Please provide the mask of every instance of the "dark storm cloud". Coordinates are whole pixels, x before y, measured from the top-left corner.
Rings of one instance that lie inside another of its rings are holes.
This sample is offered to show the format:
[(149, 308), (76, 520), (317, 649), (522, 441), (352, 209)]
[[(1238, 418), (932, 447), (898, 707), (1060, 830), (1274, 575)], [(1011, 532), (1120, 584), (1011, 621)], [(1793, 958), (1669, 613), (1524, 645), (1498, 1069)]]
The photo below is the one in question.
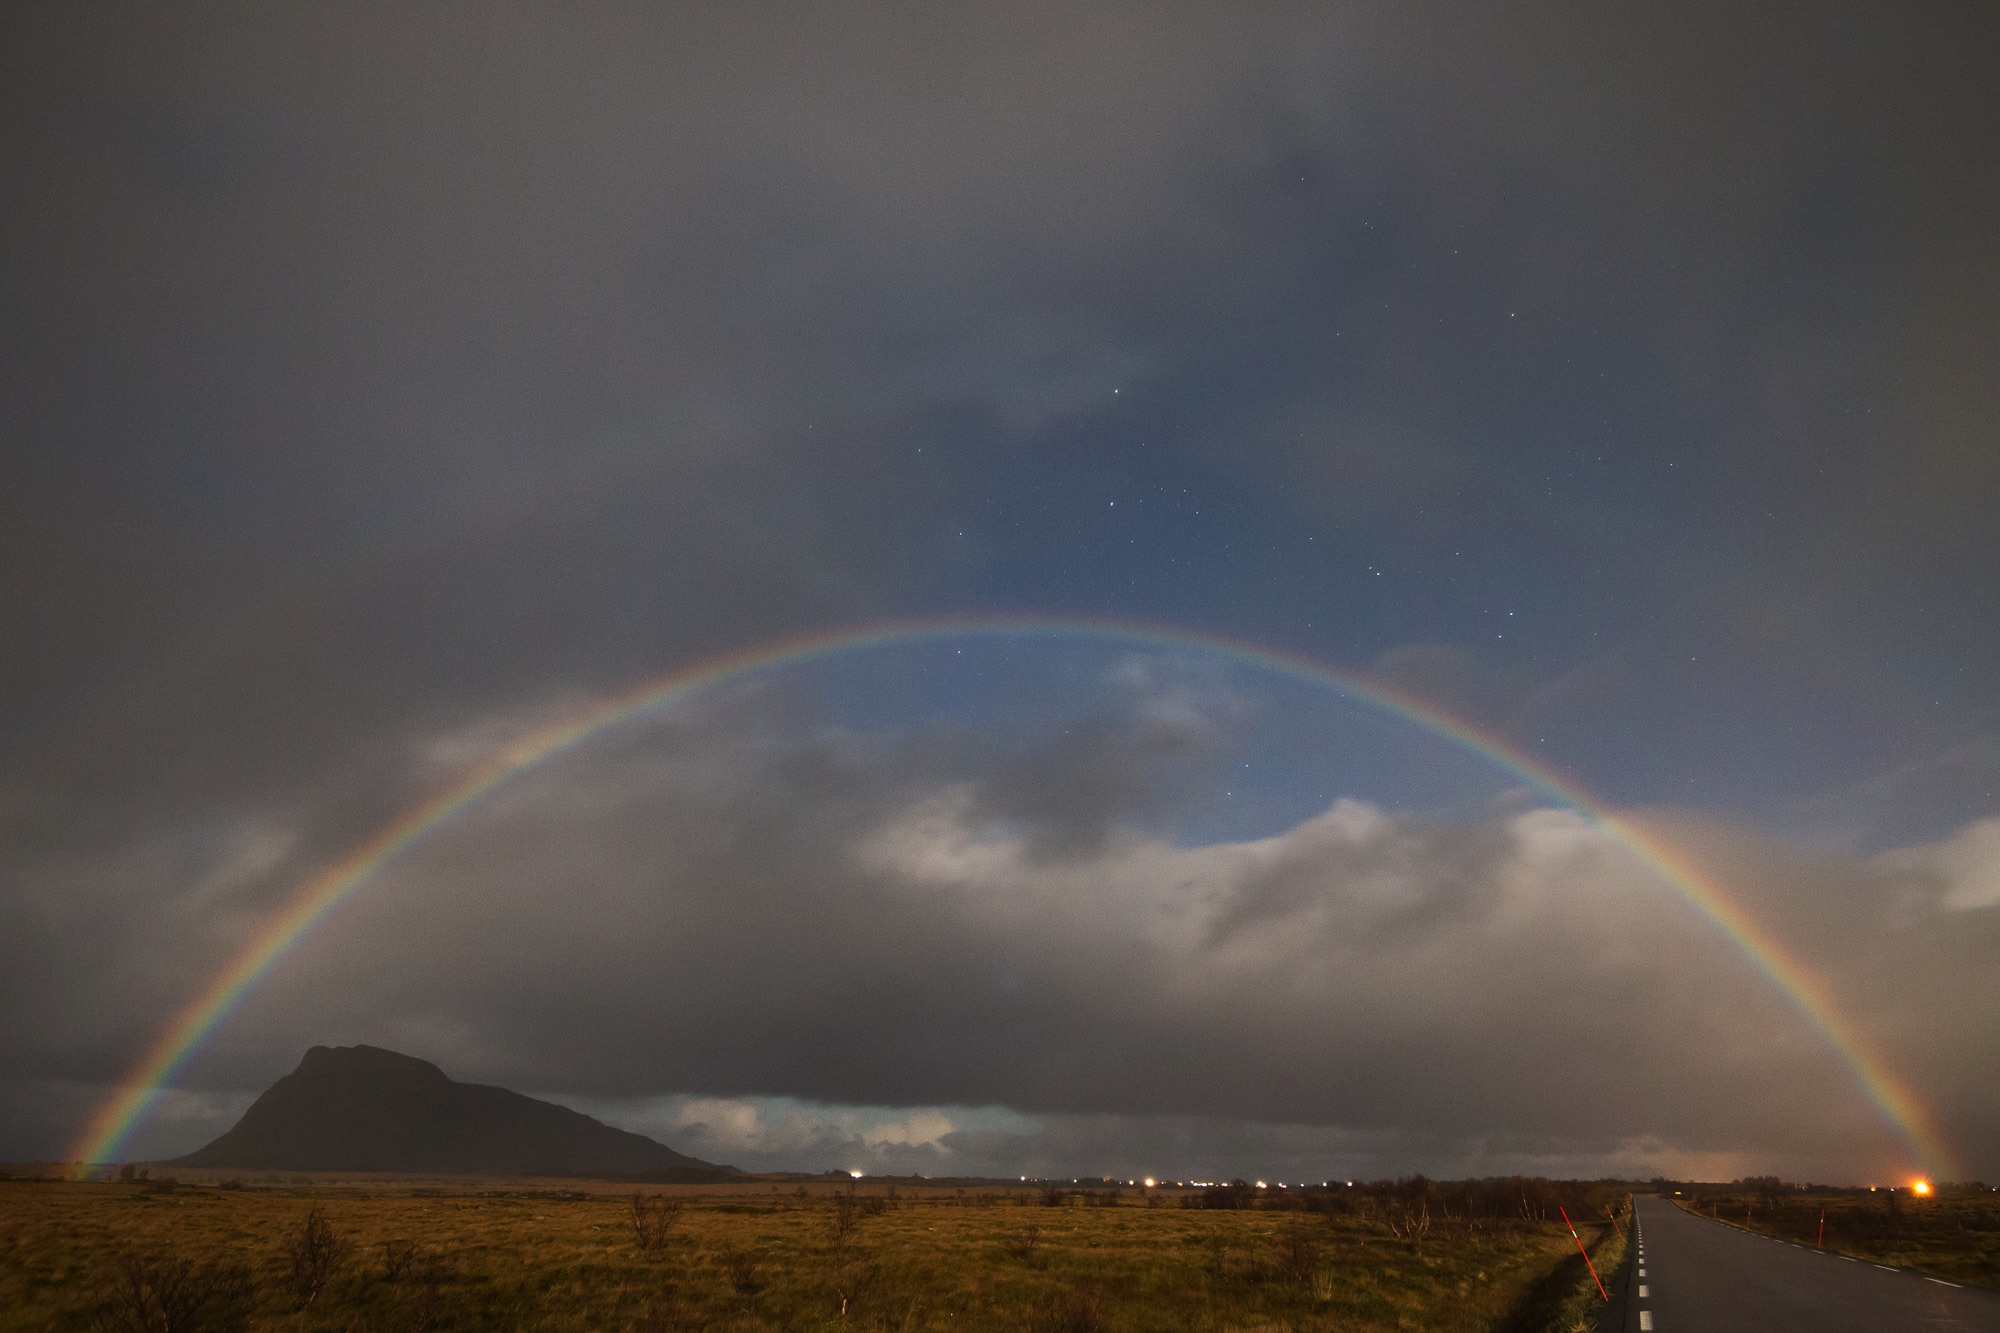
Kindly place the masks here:
[[(94, 9), (11, 6), (0, 53), (0, 381), (10, 423), (0, 473), (0, 1080), (47, 1089), (107, 1080), (289, 887), (507, 730), (579, 696), (756, 640), (888, 614), (998, 606), (1150, 614), (1373, 663), (1620, 795), (1850, 831), (1868, 851), (1946, 841), (1986, 814), (1995, 713), (1995, 430), (1991, 17), (1894, 7), (1693, 10), (1111, 7)], [(1634, 963), (1623, 934), (1519, 896), (1523, 856), (1563, 886), (1576, 833), (1553, 818), (1461, 828), (1344, 807), (1259, 849), (1177, 850), (1164, 830), (1231, 735), (1227, 713), (1142, 692), (1150, 705), (1017, 753), (954, 737), (799, 744), (754, 764), (705, 731), (516, 814), (571, 830), (542, 844), (441, 840), (362, 986), (313, 973), (220, 1068), (251, 1086), (310, 1010), (507, 1077), (605, 1096), (680, 1091), (1019, 1105), (1069, 1115), (1213, 1115), (1581, 1136), (1594, 1115), (1696, 1149), (1765, 1141), (1784, 1087), (1811, 1088), (1830, 1142), (1866, 1139), (1793, 1021), (1721, 961), (1690, 991)], [(1979, 1016), (1941, 1007), (1945, 979), (1976, 975), (1988, 909), (1940, 883), (1966, 853), (1769, 872), (1776, 914), (1808, 922), (1821, 880), (1846, 886), (1824, 952), (1943, 1085)], [(1656, 1067), (1621, 1092), (1586, 1078), (1530, 1093), (1510, 1020), (1591, 1050), (1616, 1046), (1614, 1015), (1657, 983)], [(1129, 933), (1183, 880), (1215, 894), (1195, 933), (1163, 943)], [(52, 1091), (9, 1101), (0, 1144), (46, 1144)], [(415, 929), (465, 941), (422, 987)], [(574, 1034), (660, 1055), (617, 1077)], [(1550, 956), (1571, 984), (1553, 1015), (1527, 956)], [(684, 941), (757, 941), (762, 967)], [(574, 885), (591, 910), (552, 916), (549, 887)], [(1013, 898), (1043, 905), (1033, 921), (980, 913)]]
[(1069, 856), (1096, 853), (1120, 822), (1144, 816), (1156, 824), (1207, 795), (1217, 761), (1237, 744), (1253, 704), (1217, 681), (1164, 678), (1143, 658), (1131, 657), (1118, 666), (1113, 683), (1127, 698), (1128, 708), (1079, 720), (1046, 744), (1022, 755), (973, 789), (973, 823), (993, 822), (1016, 831), (1038, 855)]
[[(1880, 660), (1840, 610), (1979, 567), (1992, 485), (1977, 360), (1989, 267), (1964, 263), (1984, 216), (1980, 144), (1971, 41), (1883, 10), (1813, 24), (1804, 13), (1414, 17), (1401, 10), (847, 12), (429, 9), (86, 18), (69, 8), (18, 12), (8, 88), (10, 379), (23, 450), (9, 495), (10, 608), (37, 652), (10, 656), (32, 791), (58, 763), (67, 817), (79, 783), (137, 802), (161, 792), (130, 755), (167, 753), (188, 796), (294, 782), (421, 712), (560, 678), (586, 681), (811, 622), (965, 592), (953, 531), (1003, 454), (1096, 404), (1114, 384), (1157, 385), (1189, 436), (1359, 532), (1393, 536), (1418, 558), (1502, 546), (1648, 659), (1679, 638), (1723, 636), (1751, 659)], [(1478, 639), (1449, 607), (1350, 633)], [(1010, 600), (1068, 602), (1062, 579), (1011, 589)], [(1828, 683), (1895, 707), (1848, 666)], [(1612, 610), (1644, 602), (1652, 629)]]

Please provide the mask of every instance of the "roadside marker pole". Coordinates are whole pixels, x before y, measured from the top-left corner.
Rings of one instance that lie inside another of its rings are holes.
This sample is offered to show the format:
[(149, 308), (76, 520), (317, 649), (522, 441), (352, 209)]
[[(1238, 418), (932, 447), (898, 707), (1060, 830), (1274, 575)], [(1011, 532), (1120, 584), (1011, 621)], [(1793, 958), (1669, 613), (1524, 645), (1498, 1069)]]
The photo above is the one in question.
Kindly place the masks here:
[(1573, 1224), (1567, 1216), (1566, 1210), (1559, 1205), (1559, 1210), (1593, 1278), (1605, 1302), (1609, 1303), (1609, 1296)]
[(1617, 1232), (1622, 1242), (1625, 1239), (1624, 1234), (1611, 1205), (1608, 1204), (1604, 1206), (1608, 1218), (1612, 1221), (1614, 1228)]
[(1825, 1217), (1825, 1210), (1821, 1209), (1818, 1232), (1818, 1238), (1816, 1241), (1816, 1249), (1823, 1248)]

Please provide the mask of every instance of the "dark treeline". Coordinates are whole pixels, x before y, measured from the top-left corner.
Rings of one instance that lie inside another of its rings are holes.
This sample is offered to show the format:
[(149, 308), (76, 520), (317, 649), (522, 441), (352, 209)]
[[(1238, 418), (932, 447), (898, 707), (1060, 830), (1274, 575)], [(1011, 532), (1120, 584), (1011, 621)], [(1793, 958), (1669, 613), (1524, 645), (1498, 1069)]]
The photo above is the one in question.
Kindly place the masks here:
[(1656, 1191), (1703, 1215), (1802, 1243), (1840, 1248), (1857, 1242), (1866, 1245), (1894, 1242), (1922, 1245), (1949, 1241), (1955, 1244), (1983, 1236), (1987, 1248), (2000, 1239), (2000, 1192), (1982, 1183), (1939, 1186), (1923, 1196), (1906, 1187), (1889, 1188), (1801, 1186), (1772, 1177), (1752, 1177), (1725, 1184), (1690, 1182), (1656, 1182)]
[(1412, 1212), (1445, 1220), (1504, 1220), (1545, 1221), (1559, 1218), (1563, 1209), (1575, 1220), (1602, 1220), (1607, 1207), (1616, 1210), (1633, 1187), (1627, 1181), (1552, 1180), (1540, 1177), (1504, 1177), (1443, 1181), (1416, 1175), (1407, 1178), (1274, 1190), (1239, 1180), (1180, 1196), (1182, 1207), (1314, 1212), (1367, 1217), (1388, 1217)]
[[(1774, 1175), (1746, 1177), (1727, 1182), (1711, 1182), (1672, 1180), (1656, 1177), (1646, 1184), (1645, 1189), (1665, 1197), (1708, 1198), (1752, 1196), (1773, 1201), (1805, 1195), (1816, 1197), (1871, 1198), (1899, 1195), (1908, 1198), (1917, 1196), (1912, 1186), (1841, 1186), (1792, 1182)], [(2000, 1193), (1996, 1188), (1981, 1181), (1941, 1182), (1929, 1187), (1929, 1198), (1980, 1198)]]

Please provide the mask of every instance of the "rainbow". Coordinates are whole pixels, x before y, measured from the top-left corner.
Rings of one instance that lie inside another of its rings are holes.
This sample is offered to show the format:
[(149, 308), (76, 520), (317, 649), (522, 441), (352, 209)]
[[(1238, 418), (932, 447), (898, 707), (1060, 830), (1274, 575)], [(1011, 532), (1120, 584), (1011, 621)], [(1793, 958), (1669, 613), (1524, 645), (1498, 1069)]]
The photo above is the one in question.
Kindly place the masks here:
[(511, 779), (570, 751), (606, 729), (729, 678), (870, 648), (956, 637), (1080, 637), (1146, 648), (1195, 649), (1223, 654), (1347, 695), (1448, 739), (1521, 778), (1540, 792), (1596, 821), (1700, 911), (1816, 1025), (1853, 1074), (1869, 1102), (1934, 1177), (1953, 1177), (1952, 1158), (1914, 1094), (1839, 1010), (1828, 987), (1682, 853), (1505, 739), (1380, 680), (1336, 670), (1303, 656), (1245, 641), (1140, 622), (1019, 616), (940, 618), (827, 631), (770, 643), (710, 659), (640, 683), (513, 741), (321, 869), (194, 998), (162, 1033), (81, 1134), (71, 1157), (85, 1169), (113, 1160), (166, 1085), (278, 961), (339, 904), (435, 829)]

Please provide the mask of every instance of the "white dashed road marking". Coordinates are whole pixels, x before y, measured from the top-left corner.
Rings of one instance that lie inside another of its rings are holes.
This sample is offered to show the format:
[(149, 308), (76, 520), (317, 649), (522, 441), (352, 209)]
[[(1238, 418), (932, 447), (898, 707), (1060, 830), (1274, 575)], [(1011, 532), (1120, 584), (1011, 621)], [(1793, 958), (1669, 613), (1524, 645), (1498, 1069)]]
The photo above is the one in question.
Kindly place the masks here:
[(1648, 1288), (1646, 1284), (1639, 1284), (1639, 1298), (1644, 1299), (1648, 1297)]
[(1639, 1316), (1639, 1328), (1642, 1333), (1650, 1333), (1653, 1328), (1651, 1311), (1640, 1311)]

